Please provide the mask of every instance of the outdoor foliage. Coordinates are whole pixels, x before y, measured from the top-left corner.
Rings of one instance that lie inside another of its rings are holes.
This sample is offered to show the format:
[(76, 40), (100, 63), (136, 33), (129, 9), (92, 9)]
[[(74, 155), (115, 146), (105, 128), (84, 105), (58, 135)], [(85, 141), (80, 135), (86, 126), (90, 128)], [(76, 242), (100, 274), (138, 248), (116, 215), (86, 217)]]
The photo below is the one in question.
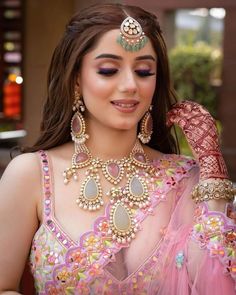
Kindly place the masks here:
[(194, 45), (180, 45), (171, 50), (169, 55), (172, 78), (174, 82), (174, 86), (180, 99), (189, 99), (198, 102), (207, 108), (213, 116), (217, 115), (216, 111), (217, 107), (217, 97), (215, 88), (213, 85), (215, 81), (220, 81), (221, 67), (221, 55), (219, 51), (203, 43), (198, 43)]
[[(184, 100), (186, 99), (193, 100), (205, 106), (214, 117), (217, 117), (217, 94), (216, 89), (213, 84), (220, 80), (221, 72), (221, 61), (222, 57), (219, 51), (202, 42), (194, 45), (180, 45), (171, 50), (169, 55), (172, 78), (174, 86), (180, 100)], [(182, 154), (192, 155), (191, 151), (185, 138), (180, 128), (177, 127), (177, 133)], [(219, 132), (220, 130), (220, 123), (218, 120), (217, 125)]]

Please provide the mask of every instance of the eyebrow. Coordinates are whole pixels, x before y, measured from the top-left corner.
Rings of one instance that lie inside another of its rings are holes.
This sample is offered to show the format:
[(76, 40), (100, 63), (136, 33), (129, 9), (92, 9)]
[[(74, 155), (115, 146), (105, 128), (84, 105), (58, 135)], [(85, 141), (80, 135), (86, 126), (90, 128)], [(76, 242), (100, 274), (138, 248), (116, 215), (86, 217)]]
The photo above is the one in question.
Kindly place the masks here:
[[(118, 60), (122, 60), (122, 57), (117, 55), (111, 54), (105, 54), (107, 53), (99, 55), (94, 59), (97, 59), (108, 58)], [(138, 60), (151, 60), (156, 61), (156, 59), (151, 55), (142, 55), (144, 56), (139, 56), (134, 59)]]

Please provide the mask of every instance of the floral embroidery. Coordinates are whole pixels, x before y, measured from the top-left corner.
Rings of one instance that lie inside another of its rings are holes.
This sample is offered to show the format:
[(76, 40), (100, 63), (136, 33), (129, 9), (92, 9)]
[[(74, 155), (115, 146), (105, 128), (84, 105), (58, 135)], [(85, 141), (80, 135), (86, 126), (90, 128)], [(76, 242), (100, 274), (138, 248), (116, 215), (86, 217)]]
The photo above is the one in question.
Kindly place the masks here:
[[(108, 205), (106, 209), (105, 216), (100, 217), (95, 221), (93, 230), (82, 235), (77, 245), (64, 233), (53, 217), (53, 201), (50, 184), (50, 177), (46, 152), (41, 152), (44, 181), (44, 209), (45, 221), (36, 234), (32, 245), (31, 258), (32, 269), (36, 282), (37, 291), (41, 294), (91, 294), (91, 292), (109, 294), (145, 294), (149, 284), (153, 278), (152, 273), (155, 268), (155, 279), (158, 280), (158, 264), (160, 252), (159, 247), (140, 269), (132, 275), (132, 277), (123, 284), (118, 284), (117, 281), (109, 277), (108, 273), (104, 271), (104, 266), (110, 261), (115, 261), (115, 255), (122, 247), (129, 246), (119, 244), (113, 240), (109, 233), (109, 214), (110, 206)], [(169, 191), (177, 186), (181, 179), (188, 176), (188, 172), (196, 163), (190, 159), (175, 155), (167, 155), (160, 160), (152, 161), (155, 168), (155, 174), (149, 182), (149, 191), (151, 199), (151, 208), (133, 209), (133, 213), (139, 225), (148, 216), (159, 203), (166, 200), (166, 196)]]
[[(33, 275), (37, 278), (35, 281), (35, 285), (36, 291), (43, 290), (44, 282), (50, 279), (51, 277), (52, 268), (60, 263), (62, 263), (66, 252), (66, 249), (60, 245), (53, 235), (42, 225), (36, 234), (34, 238), (31, 250), (30, 260), (31, 268)], [(52, 290), (50, 294), (56, 294)]]
[(57, 274), (57, 280), (61, 282), (62, 284), (66, 284), (68, 280), (68, 278), (69, 280), (71, 276), (71, 272), (70, 274), (66, 269), (66, 268), (64, 269)]
[(225, 272), (229, 274), (236, 280), (236, 226), (231, 219), (227, 218), (223, 213), (219, 212), (212, 211), (208, 211), (207, 204), (203, 203), (196, 208), (195, 221), (191, 235), (193, 240), (197, 241), (201, 248), (207, 248), (209, 252), (212, 257), (218, 257), (221, 262), (224, 266)]

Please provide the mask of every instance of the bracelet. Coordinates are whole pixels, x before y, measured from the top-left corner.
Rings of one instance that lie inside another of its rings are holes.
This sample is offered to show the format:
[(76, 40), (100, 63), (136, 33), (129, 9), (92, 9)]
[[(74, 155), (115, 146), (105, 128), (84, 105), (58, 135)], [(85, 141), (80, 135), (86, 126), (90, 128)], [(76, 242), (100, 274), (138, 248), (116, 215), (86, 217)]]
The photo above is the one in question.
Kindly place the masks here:
[(226, 179), (209, 179), (201, 181), (195, 186), (193, 190), (191, 195), (193, 200), (197, 203), (204, 201), (214, 200), (225, 199), (229, 201), (233, 201), (236, 193), (236, 189), (233, 187), (233, 183), (230, 180)]

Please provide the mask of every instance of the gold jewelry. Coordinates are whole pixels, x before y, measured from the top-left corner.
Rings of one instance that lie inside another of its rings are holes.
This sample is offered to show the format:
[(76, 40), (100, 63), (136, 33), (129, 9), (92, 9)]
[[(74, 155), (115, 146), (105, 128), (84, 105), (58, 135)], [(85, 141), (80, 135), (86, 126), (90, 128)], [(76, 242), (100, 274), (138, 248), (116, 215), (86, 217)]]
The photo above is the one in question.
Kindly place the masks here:
[(85, 111), (85, 107), (83, 103), (82, 96), (79, 92), (78, 89), (75, 89), (74, 95), (74, 99), (73, 108), (72, 106), (73, 111), (79, 111), (83, 112)]
[(112, 235), (112, 239), (117, 241), (118, 243), (122, 243), (124, 244), (131, 241), (131, 240), (135, 238), (135, 234), (138, 230), (138, 225), (136, 221), (133, 217), (131, 209), (120, 200), (119, 200), (112, 206), (111, 211), (109, 225), (109, 229), (108, 233)]
[(150, 106), (149, 111), (147, 111), (141, 121), (140, 126), (140, 131), (138, 135), (138, 137), (144, 145), (145, 144), (147, 143), (151, 140), (151, 136), (153, 132), (153, 122), (152, 117), (150, 111), (152, 110), (152, 106)]
[(81, 112), (83, 112), (85, 111), (85, 107), (82, 100), (81, 95), (77, 92), (79, 91), (75, 90), (75, 98), (74, 103), (72, 108), (75, 113), (72, 118), (71, 123), (71, 135), (72, 139), (75, 143), (75, 151), (76, 149), (76, 145), (82, 143), (83, 143), (90, 137), (85, 133), (86, 129), (85, 121)]
[[(104, 161), (98, 158), (93, 158), (89, 150), (85, 144), (78, 144), (76, 152), (73, 156), (72, 161), (72, 167), (65, 170), (63, 174), (64, 178), (64, 183), (68, 183), (72, 177), (76, 180), (78, 179), (78, 170), (81, 168), (87, 167), (86, 175), (87, 175), (81, 186), (80, 193), (76, 200), (77, 205), (82, 209), (92, 211), (98, 210), (104, 204), (103, 199), (103, 192), (99, 177), (103, 176), (112, 186), (106, 195), (110, 198), (111, 207), (110, 214), (110, 233), (113, 239), (121, 243), (125, 243), (133, 239), (138, 228), (132, 212), (132, 208), (146, 208), (150, 206), (150, 198), (148, 194), (148, 189), (145, 181), (143, 172), (145, 172), (145, 177), (153, 173), (153, 169), (138, 139), (137, 139), (133, 148), (128, 157), (125, 157), (119, 160), (110, 160)], [(126, 184), (122, 187), (118, 186), (125, 176), (127, 179)]]
[(117, 39), (117, 41), (125, 50), (130, 51), (138, 51), (145, 46), (148, 40), (148, 39), (145, 35), (139, 22), (133, 18), (129, 16), (122, 22), (122, 23), (120, 27), (120, 35)]
[(199, 183), (194, 189), (192, 193), (192, 199), (197, 203), (204, 201), (214, 200), (225, 199), (228, 201), (230, 201), (234, 200), (234, 195), (235, 197), (236, 192), (231, 181), (227, 179), (209, 179), (201, 181)]

